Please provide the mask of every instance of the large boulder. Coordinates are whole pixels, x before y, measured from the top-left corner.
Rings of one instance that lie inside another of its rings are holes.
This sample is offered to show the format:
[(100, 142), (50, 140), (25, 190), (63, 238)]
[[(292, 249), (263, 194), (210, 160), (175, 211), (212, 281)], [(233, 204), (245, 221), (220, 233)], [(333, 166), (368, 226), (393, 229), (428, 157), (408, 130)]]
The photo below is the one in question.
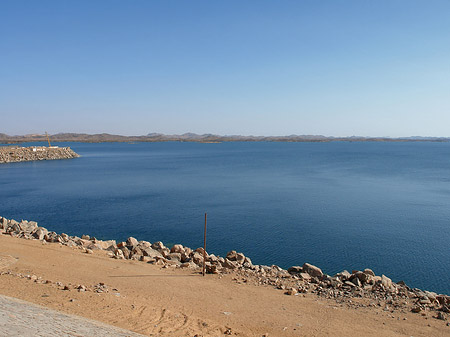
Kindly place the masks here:
[(307, 273), (313, 277), (321, 278), (323, 277), (323, 273), (321, 269), (315, 266), (308, 263), (304, 263), (303, 268), (302, 266), (303, 271)]
[(203, 254), (198, 253), (200, 252), (195, 251), (192, 256), (192, 260), (195, 264), (199, 265), (203, 265)]
[(351, 278), (350, 280), (355, 286), (360, 287), (361, 287), (362, 284), (359, 278), (355, 276), (356, 277)]
[(13, 224), (9, 226), (8, 231), (9, 233), (13, 233), (18, 234), (21, 232), (22, 232), (22, 228), (20, 224), (16, 222), (16, 223)]
[(130, 248), (131, 248), (131, 250), (139, 244), (138, 240), (133, 237), (129, 237), (126, 241), (126, 245)]
[(142, 254), (145, 256), (148, 256), (154, 258), (158, 257), (162, 257), (162, 254), (158, 251), (154, 249), (150, 248), (149, 248), (142, 250)]
[(170, 253), (170, 249), (166, 247), (162, 248), (164, 249), (159, 250), (163, 257), (167, 258), (167, 257)]
[(195, 264), (196, 263), (191, 262), (183, 262), (185, 263), (181, 263), (179, 267), (181, 268), (185, 268), (194, 269), (199, 267)]
[(117, 247), (120, 248), (126, 247), (127, 245), (127, 243), (125, 242), (119, 242), (118, 244), (117, 242)]
[(89, 244), (86, 248), (87, 248), (94, 251), (95, 250), (102, 250), (102, 246), (98, 243), (93, 243)]
[(176, 244), (170, 249), (170, 253), (176, 253), (183, 254), (185, 253), (185, 249), (184, 248), (181, 244)]
[(222, 267), (228, 269), (234, 269), (238, 268), (238, 263), (236, 261), (232, 261), (227, 258), (226, 258), (222, 264)]
[(298, 275), (300, 279), (307, 281), (311, 281), (311, 275), (307, 273), (301, 272), (298, 274), (296, 275)]
[(207, 261), (211, 262), (212, 263), (217, 263), (219, 262), (219, 258), (215, 255), (214, 254), (210, 254), (208, 258), (207, 257)]
[(219, 270), (217, 265), (209, 263), (208, 261), (205, 265), (206, 273), (211, 274), (215, 274), (219, 273)]
[(151, 243), (147, 241), (140, 241), (138, 247), (142, 249), (142, 250), (147, 248), (151, 248)]
[(131, 252), (130, 251), (127, 247), (121, 247), (120, 250), (122, 250), (124, 258), (127, 259), (131, 258), (130, 257)]
[(31, 221), (30, 222), (26, 221), (22, 221), (20, 224), (21, 227), (23, 231), (27, 233), (31, 233), (38, 227), (37, 222)]
[(226, 258), (231, 261), (236, 261), (237, 259), (237, 252), (234, 250), (227, 252)]
[(390, 289), (392, 286), (392, 280), (384, 275), (382, 275), (381, 278), (381, 282), (383, 286), (387, 289)]
[(351, 275), (347, 270), (343, 270), (345, 271), (340, 272), (335, 275), (337, 277), (342, 281), (344, 281), (348, 280), (351, 276)]
[(298, 274), (302, 272), (303, 272), (303, 271), (302, 267), (298, 266), (293, 266), (287, 269), (288, 273), (293, 274)]
[(151, 245), (151, 249), (152, 248), (159, 251), (164, 249), (165, 248), (166, 248), (162, 242), (160, 241), (154, 243)]
[(42, 227), (38, 227), (32, 234), (34, 238), (35, 238), (42, 241), (47, 234), (48, 234), (48, 230), (46, 228)]
[(167, 257), (168, 259), (173, 261), (177, 261), (181, 262), (182, 258), (180, 253), (170, 253)]
[(245, 261), (246, 258), (244, 254), (240, 253), (237, 253), (236, 257), (236, 261), (240, 264), (242, 265)]
[(140, 247), (139, 249), (139, 246), (137, 246), (132, 249), (132, 254), (135, 255), (143, 255), (143, 251)]
[(371, 276), (375, 276), (375, 274), (371, 269), (365, 268), (367, 269), (364, 269), (363, 273), (364, 273)]
[[(358, 271), (351, 276), (351, 281), (353, 278), (357, 278), (362, 284), (367, 283), (372, 276), (361, 271)], [(354, 283), (356, 284), (355, 281)]]
[(110, 240), (104, 241), (98, 240), (97, 239), (96, 244), (100, 246), (102, 250), (106, 250), (110, 247), (112, 246), (116, 246), (116, 241), (114, 240)]

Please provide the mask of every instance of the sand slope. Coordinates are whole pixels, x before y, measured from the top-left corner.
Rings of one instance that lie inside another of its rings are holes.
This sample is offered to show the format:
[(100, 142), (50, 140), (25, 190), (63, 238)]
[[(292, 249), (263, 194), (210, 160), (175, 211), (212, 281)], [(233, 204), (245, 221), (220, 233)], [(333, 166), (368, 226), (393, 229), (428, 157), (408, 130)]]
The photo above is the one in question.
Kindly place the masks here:
[[(135, 261), (110, 259), (103, 251), (85, 255), (78, 250), (56, 244), (44, 245), (38, 241), (30, 241), (2, 235), (0, 239), (0, 268), (3, 273), (0, 277), (0, 293), (25, 300), (61, 311), (86, 317), (151, 336), (222, 336), (226, 334), (241, 336), (444, 336), (450, 336), (450, 327), (443, 321), (432, 318), (430, 313), (425, 316), (408, 312), (386, 312), (381, 308), (365, 308), (355, 309), (312, 295), (286, 296), (282, 291), (269, 287), (240, 284), (233, 281), (233, 275), (208, 275), (204, 277), (192, 271), (166, 268)], [(104, 292), (94, 292), (98, 283), (105, 283)], [(76, 291), (74, 286), (84, 285), (88, 291)], [(66, 285), (70, 290), (62, 290)]]

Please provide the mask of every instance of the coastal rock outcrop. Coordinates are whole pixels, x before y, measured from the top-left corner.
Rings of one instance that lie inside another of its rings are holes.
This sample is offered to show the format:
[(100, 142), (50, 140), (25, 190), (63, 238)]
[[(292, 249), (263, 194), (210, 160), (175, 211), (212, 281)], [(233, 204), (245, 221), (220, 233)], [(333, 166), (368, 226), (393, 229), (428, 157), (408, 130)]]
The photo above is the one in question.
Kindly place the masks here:
[[(298, 266), (293, 266), (286, 270), (277, 266), (254, 265), (250, 259), (243, 254), (233, 250), (228, 252), (225, 258), (205, 252), (205, 259), (206, 272), (212, 274), (234, 274), (233, 280), (239, 283), (249, 283), (265, 286), (271, 286), (277, 289), (284, 290), (286, 294), (294, 296), (305, 293), (309, 293), (334, 300), (339, 303), (357, 307), (362, 306), (351, 299), (360, 298), (366, 298), (373, 302), (368, 306), (384, 306), (385, 310), (391, 311), (398, 310), (408, 310), (415, 313), (422, 313), (434, 310), (436, 319), (447, 320), (450, 312), (450, 296), (408, 287), (403, 281), (395, 282), (385, 275), (377, 276), (371, 269), (355, 270), (351, 273), (345, 270), (332, 276), (325, 274), (320, 268), (305, 262), (302, 267)], [(159, 241), (152, 243), (131, 237), (124, 242), (117, 243), (113, 240), (99, 240), (86, 234), (81, 237), (73, 236), (64, 233), (58, 234), (38, 225), (36, 222), (23, 220), (19, 222), (0, 217), (0, 233), (26, 239), (59, 244), (79, 249), (83, 252), (92, 254), (96, 251), (105, 251), (110, 257), (118, 259), (130, 259), (159, 265), (165, 268), (187, 268), (200, 271), (203, 264), (203, 248), (192, 249), (179, 244), (174, 245), (170, 248)]]

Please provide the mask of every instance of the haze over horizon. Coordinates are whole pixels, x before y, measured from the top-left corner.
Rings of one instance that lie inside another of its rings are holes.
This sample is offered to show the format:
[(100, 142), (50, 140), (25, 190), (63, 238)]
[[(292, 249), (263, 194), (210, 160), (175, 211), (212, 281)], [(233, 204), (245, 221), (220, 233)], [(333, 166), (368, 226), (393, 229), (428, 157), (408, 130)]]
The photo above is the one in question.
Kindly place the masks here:
[(19, 0), (0, 3), (0, 100), (1, 134), (18, 135), (48, 132), (103, 133), (126, 135), (145, 135), (149, 133), (180, 134), (191, 132), (199, 134), (272, 136), (303, 135), (389, 137), (427, 136), (448, 138), (450, 118), (450, 1), (439, 0), (431, 2), (398, 0), (390, 1), (286, 1), (280, 2), (260, 1), (194, 2), (172, 1), (65, 1), (47, 0), (36, 2)]

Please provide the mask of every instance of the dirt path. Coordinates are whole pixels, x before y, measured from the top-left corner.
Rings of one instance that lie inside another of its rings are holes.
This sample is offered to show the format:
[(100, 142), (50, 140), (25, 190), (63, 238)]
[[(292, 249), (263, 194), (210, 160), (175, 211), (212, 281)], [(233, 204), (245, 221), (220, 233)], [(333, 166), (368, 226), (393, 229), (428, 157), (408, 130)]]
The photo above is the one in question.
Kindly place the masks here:
[(407, 312), (385, 312), (382, 307), (353, 309), (332, 300), (325, 300), (311, 294), (292, 296), (283, 295), (283, 291), (268, 287), (236, 283), (231, 275), (222, 276), (210, 275), (203, 277), (188, 270), (166, 268), (130, 260), (117, 260), (108, 258), (103, 251), (85, 255), (78, 250), (56, 244), (43, 245), (38, 241), (18, 239), (3, 235), (0, 239), (0, 264), (3, 268), (0, 277), (0, 294), (18, 298), (64, 312), (97, 320), (139, 333), (152, 336), (221, 336), (228, 334), (239, 336), (377, 336), (450, 336), (450, 327), (443, 321), (432, 318), (430, 312), (424, 316)]

